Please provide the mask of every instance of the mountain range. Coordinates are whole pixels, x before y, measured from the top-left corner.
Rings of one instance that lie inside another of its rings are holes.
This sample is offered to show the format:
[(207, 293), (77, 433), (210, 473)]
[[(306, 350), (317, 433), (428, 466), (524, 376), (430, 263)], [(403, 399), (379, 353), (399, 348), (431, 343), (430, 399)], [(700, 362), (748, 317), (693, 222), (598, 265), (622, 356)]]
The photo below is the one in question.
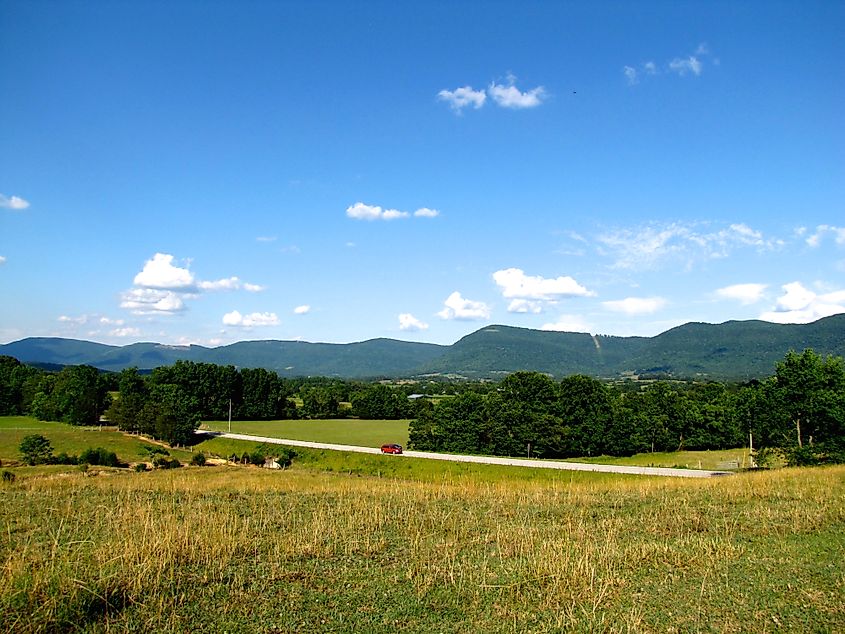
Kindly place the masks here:
[(721, 324), (687, 323), (653, 337), (622, 337), (533, 330), (502, 325), (485, 326), (450, 345), (409, 342), (382, 338), (347, 344), (311, 343), (299, 341), (245, 341), (215, 348), (144, 343), (116, 346), (72, 339), (33, 337), (0, 346), (0, 353), (33, 364), (55, 366), (87, 364), (110, 372), (130, 367), (149, 369), (183, 360), (247, 367), (260, 367), (278, 372), (282, 376), (333, 376), (345, 378), (393, 378), (438, 375), (472, 378), (495, 378), (519, 370), (535, 370), (559, 377), (580, 373), (602, 378), (644, 375), (721, 380), (743, 380), (773, 375), (775, 364), (790, 350), (814, 349), (819, 354), (845, 356), (845, 313), (806, 324), (777, 324), (755, 320), (726, 322)]

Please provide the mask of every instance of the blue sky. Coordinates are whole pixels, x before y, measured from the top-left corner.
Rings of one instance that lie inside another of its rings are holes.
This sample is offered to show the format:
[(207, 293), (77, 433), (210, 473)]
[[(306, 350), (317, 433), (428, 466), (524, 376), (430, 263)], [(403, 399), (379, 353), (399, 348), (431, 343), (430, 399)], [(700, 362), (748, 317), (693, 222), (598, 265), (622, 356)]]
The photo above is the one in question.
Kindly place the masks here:
[(620, 335), (653, 335), (685, 322), (754, 319), (798, 323), (845, 311), (845, 37), (845, 4), (838, 2), (364, 2), (0, 2), (0, 342), (31, 336), (64, 336), (118, 344), (146, 341), (219, 345), (252, 338), (347, 342), (382, 337), (449, 344), (488, 323)]

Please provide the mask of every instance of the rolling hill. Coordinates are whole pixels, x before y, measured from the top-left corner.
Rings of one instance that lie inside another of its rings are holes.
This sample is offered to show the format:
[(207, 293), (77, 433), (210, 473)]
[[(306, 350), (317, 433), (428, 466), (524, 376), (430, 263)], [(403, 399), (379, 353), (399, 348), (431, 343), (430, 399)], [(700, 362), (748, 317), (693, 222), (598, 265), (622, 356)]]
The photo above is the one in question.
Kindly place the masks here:
[(807, 324), (776, 324), (760, 321), (731, 321), (720, 324), (688, 323), (652, 337), (593, 336), (585, 333), (549, 332), (499, 325), (488, 326), (466, 336), (450, 346), (379, 339), (347, 344), (312, 343), (297, 341), (248, 341), (215, 348), (138, 343), (120, 347), (62, 338), (29, 338), (0, 346), (0, 353), (30, 363), (67, 365), (88, 364), (111, 372), (133, 366), (144, 370), (173, 363), (179, 359), (245, 367), (264, 367), (285, 376), (334, 376), (346, 378), (403, 377), (423, 375), (456, 375), (471, 378), (496, 378), (518, 370), (537, 370), (558, 377), (578, 373), (607, 378), (629, 375), (656, 374), (672, 377), (741, 380), (772, 375), (775, 364), (791, 349), (814, 348), (818, 353), (845, 356), (845, 314), (832, 316)]

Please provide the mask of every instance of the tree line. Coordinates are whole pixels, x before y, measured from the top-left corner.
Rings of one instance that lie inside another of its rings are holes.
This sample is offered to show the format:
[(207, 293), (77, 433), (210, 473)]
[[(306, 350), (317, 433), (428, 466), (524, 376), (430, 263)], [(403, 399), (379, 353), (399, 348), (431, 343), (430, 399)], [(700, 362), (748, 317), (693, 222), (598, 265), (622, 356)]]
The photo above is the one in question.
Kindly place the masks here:
[(201, 420), (226, 420), (231, 414), (232, 420), (274, 420), (300, 418), (324, 419), (350, 416), (369, 419), (401, 419), (416, 415), (415, 403), (407, 400), (406, 389), (377, 383), (369, 384), (322, 377), (290, 379), (267, 370), (182, 361), (155, 369), (147, 375), (133, 368), (116, 373), (104, 373), (90, 366), (68, 366), (57, 372), (50, 372), (26, 365), (11, 357), (0, 355), (0, 415), (30, 414), (41, 420), (59, 421), (77, 425), (97, 424), (102, 416), (123, 431), (145, 434), (175, 444), (187, 444)]
[(559, 382), (537, 372), (518, 372), (510, 375), (485, 394), (468, 392), (427, 407), (410, 425), (410, 445), (419, 450), (511, 456), (526, 455), (548, 458), (582, 457), (602, 454), (620, 456), (659, 451), (722, 449), (747, 446), (752, 439), (761, 461), (774, 450), (784, 454), (790, 464), (814, 464), (826, 462), (845, 462), (845, 368), (841, 357), (822, 357), (808, 349), (801, 353), (790, 352), (776, 366), (773, 377), (743, 384), (655, 382), (641, 389), (621, 389), (583, 375), (570, 376)]

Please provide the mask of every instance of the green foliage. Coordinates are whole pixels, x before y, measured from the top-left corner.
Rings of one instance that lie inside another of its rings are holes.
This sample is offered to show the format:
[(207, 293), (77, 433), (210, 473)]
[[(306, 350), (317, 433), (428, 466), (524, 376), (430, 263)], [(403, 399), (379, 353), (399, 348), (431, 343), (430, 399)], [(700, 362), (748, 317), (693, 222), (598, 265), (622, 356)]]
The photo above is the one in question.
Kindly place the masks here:
[(176, 458), (170, 458), (163, 456), (159, 455), (152, 459), (153, 464), (154, 468), (159, 469), (173, 469), (178, 468), (182, 466), (180, 461)]
[(8, 470), (3, 470), (2, 475), (2, 480), (4, 484), (12, 484), (15, 482), (16, 476), (14, 473)]
[(195, 453), (191, 459), (190, 464), (194, 466), (203, 466), (207, 463), (206, 456), (202, 453)]
[(91, 465), (116, 467), (120, 464), (116, 453), (100, 447), (87, 449), (80, 454), (77, 462)]
[(403, 391), (379, 383), (370, 385), (352, 395), (352, 415), (365, 419), (400, 419), (406, 417), (410, 408), (408, 400)]
[(52, 457), (52, 447), (50, 441), (44, 436), (40, 434), (35, 434), (24, 437), (19, 447), (19, 451), (23, 460), (29, 465), (44, 464), (49, 462)]
[(146, 463), (141, 462), (134, 465), (134, 471), (139, 473), (147, 471), (147, 467)]

